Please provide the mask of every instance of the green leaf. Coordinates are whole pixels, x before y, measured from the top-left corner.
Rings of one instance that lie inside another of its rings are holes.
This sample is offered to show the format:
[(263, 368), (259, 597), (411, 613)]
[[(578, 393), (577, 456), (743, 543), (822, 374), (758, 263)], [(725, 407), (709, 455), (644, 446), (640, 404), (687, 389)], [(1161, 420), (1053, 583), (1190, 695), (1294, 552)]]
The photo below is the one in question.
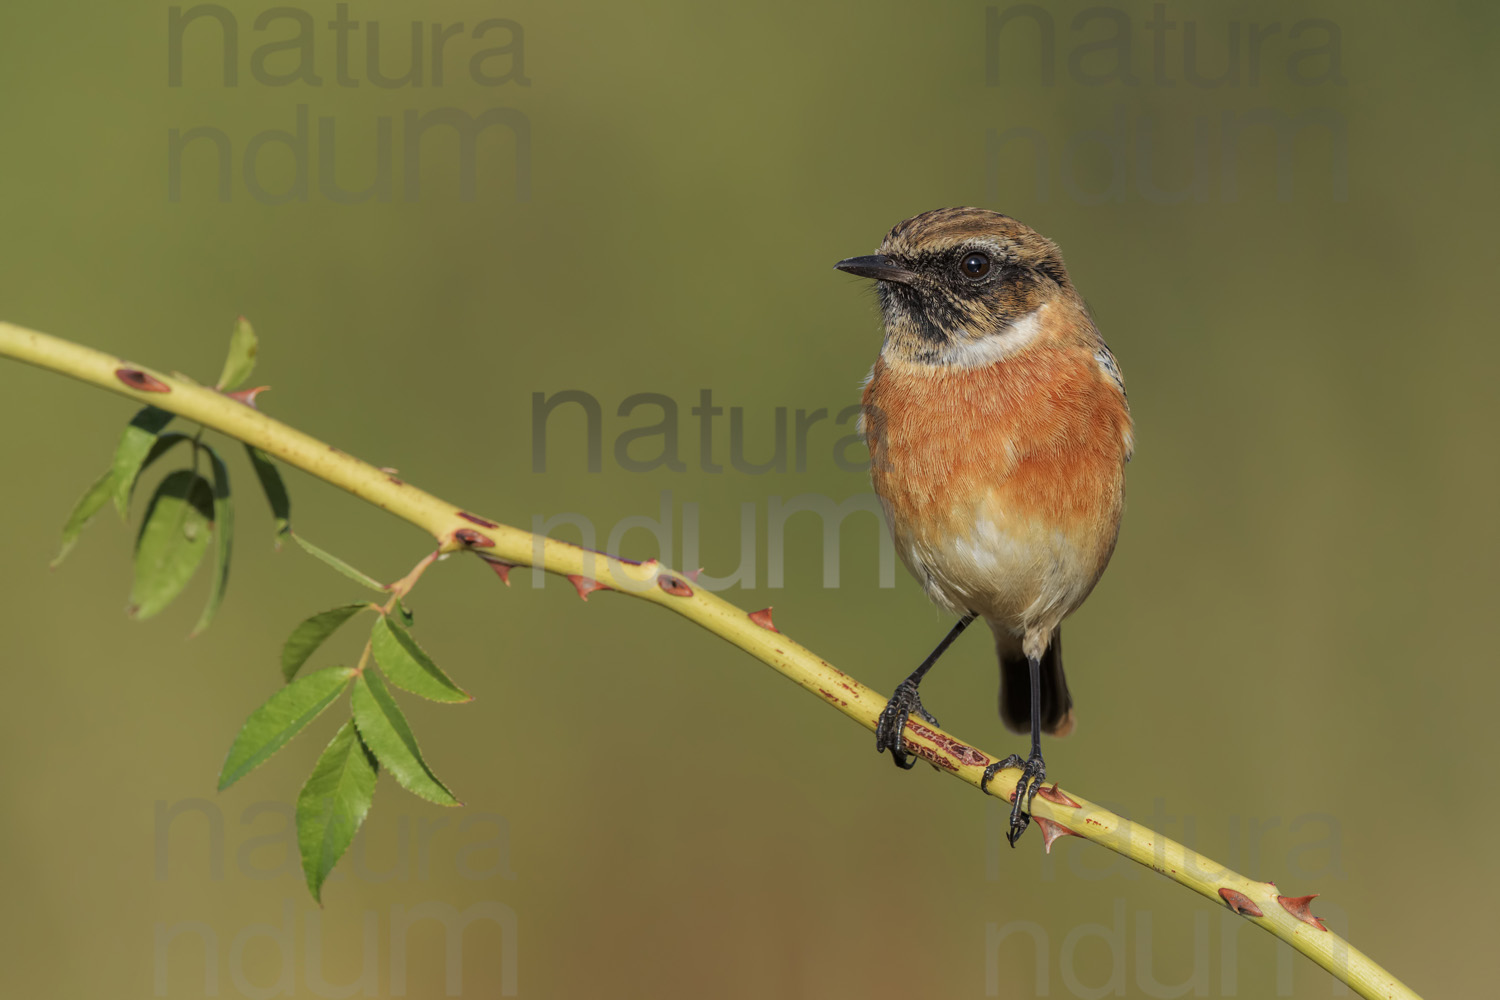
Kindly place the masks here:
[(133, 618), (146, 619), (158, 613), (177, 597), (189, 581), (206, 551), (212, 527), (214, 507), (213, 490), (204, 478), (189, 470), (178, 470), (168, 475), (158, 487), (151, 500), (136, 543), (135, 576), (128, 612)]
[[(82, 530), (117, 491), (116, 480), (117, 471), (113, 464), (111, 468), (101, 475), (76, 503), (63, 530), (62, 543), (58, 554), (50, 564), (54, 568), (59, 565), (74, 546)], [(159, 458), (177, 444), (191, 439), (186, 434), (168, 433), (157, 437), (137, 470), (136, 478)], [(132, 490), (127, 490), (127, 508), (129, 494)]]
[(351, 843), (369, 810), (376, 784), (377, 764), (361, 740), (351, 720), (342, 726), (323, 752), (298, 797), (296, 813), (299, 845), (307, 884), (314, 899), (321, 902), (321, 889), (328, 875)]
[(208, 627), (221, 605), (229, 576), (234, 524), (233, 507), (227, 466), (213, 448), (202, 445), (209, 457), (213, 472), (213, 529), (215, 541), (214, 560), (214, 573), (211, 579), (208, 601), (190, 636), (200, 634)]
[(351, 699), (355, 724), (363, 741), (404, 788), (437, 804), (451, 806), (461, 804), (432, 772), (422, 758), (413, 733), (399, 707), (377, 674), (366, 669), (356, 680)]
[(350, 579), (378, 592), (386, 592), (385, 585), (333, 555), (307, 541), (300, 535), (289, 532), (296, 543), (303, 549)]
[(156, 444), (160, 432), (173, 418), (174, 414), (148, 405), (136, 413), (122, 434), (113, 459), (114, 498), (116, 507), (122, 519), (128, 518), (129, 500), (137, 477), (146, 459)]
[(229, 349), (222, 372), (217, 384), (218, 389), (226, 392), (236, 388), (247, 379), (254, 369), (258, 345), (257, 338), (250, 323), (242, 315), (238, 320), (232, 333)]
[(276, 522), (275, 529), (278, 549), (281, 536), (289, 533), (290, 501), (281, 475), (269, 456), (260, 450), (247, 444), (246, 449), (255, 472), (270, 506)]
[(408, 628), (412, 627), (414, 623), (414, 614), (406, 608), (400, 599), (397, 599), (395, 603), (395, 610), (398, 614), (403, 625)]
[(402, 626), (387, 616), (382, 616), (374, 626), (371, 639), (372, 651), (379, 666), (394, 685), (431, 701), (450, 703), (471, 701), (473, 697), (456, 685), (429, 657)]
[(281, 656), (283, 677), (289, 682), (315, 650), (344, 623), (357, 612), (371, 608), (369, 604), (356, 603), (337, 607), (309, 617), (297, 626), (284, 645)]
[(103, 474), (79, 499), (70, 513), (62, 532), (62, 540), (59, 552), (51, 564), (52, 568), (58, 566), (76, 543), (81, 531), (86, 525), (108, 501), (114, 491), (114, 472), (112, 468)]
[(221, 769), (217, 788), (222, 791), (265, 761), (323, 711), (346, 688), (354, 672), (351, 668), (337, 667), (313, 672), (278, 691), (250, 715), (235, 739)]

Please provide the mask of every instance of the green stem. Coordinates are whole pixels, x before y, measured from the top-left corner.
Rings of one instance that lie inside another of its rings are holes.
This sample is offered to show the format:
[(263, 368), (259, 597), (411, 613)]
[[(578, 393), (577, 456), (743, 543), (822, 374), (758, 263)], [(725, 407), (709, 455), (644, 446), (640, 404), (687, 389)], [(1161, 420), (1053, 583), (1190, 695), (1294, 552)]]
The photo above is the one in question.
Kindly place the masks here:
[[(753, 616), (652, 560), (638, 565), (473, 515), (217, 391), (35, 331), (0, 322), (1, 354), (181, 415), (248, 444), (420, 527), (436, 539), (440, 547), (400, 583), (411, 583), (439, 554), (468, 549), (495, 563), (532, 566), (572, 578), (584, 597), (590, 581), (674, 611), (754, 656), (871, 731), (887, 700), (770, 626), (769, 609)], [(1076, 835), (1119, 853), (1223, 905), (1230, 905), (1253, 923), (1292, 945), (1368, 1000), (1416, 1000), (1418, 995), (1334, 932), (1325, 930), (1272, 884), (1253, 881), (1179, 844), (1054, 785), (1034, 800), (1032, 809), (1048, 845), (1059, 836)], [(995, 759), (937, 728), (911, 719), (905, 734), (909, 749), (948, 773), (978, 788), (985, 767)], [(1011, 769), (999, 773), (989, 786), (990, 793), (1008, 802), (1021, 772)]]

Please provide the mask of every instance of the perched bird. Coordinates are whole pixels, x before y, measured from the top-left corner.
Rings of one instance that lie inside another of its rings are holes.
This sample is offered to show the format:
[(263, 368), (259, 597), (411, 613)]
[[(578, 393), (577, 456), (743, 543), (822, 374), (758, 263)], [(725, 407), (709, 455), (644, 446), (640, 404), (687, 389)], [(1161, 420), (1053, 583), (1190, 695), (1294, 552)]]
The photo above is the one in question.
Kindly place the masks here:
[(1060, 624), (1092, 591), (1114, 551), (1123, 507), (1124, 467), (1133, 450), (1133, 431), (1120, 369), (1071, 282), (1057, 246), (1031, 228), (1003, 214), (976, 208), (950, 208), (923, 213), (893, 227), (875, 255), (848, 258), (837, 269), (876, 280), (885, 328), (884, 342), (863, 391), (863, 428), (872, 456), (872, 477), (900, 557), (934, 602), (960, 618), (945, 639), (895, 691), (879, 720), (876, 744), (905, 769), (916, 762), (905, 750), (904, 729), (911, 712), (935, 724), (919, 698), (917, 686), (941, 654), (977, 616), (994, 632), (1000, 664), (999, 715), (1010, 730), (1032, 734), (1029, 758), (1013, 755), (986, 768), (983, 785), (1006, 766), (1024, 769), (1013, 804), (1009, 837), (1012, 846), (1029, 823), (1030, 805), (1046, 774), (1040, 733), (1065, 736), (1075, 724), (1061, 657)]

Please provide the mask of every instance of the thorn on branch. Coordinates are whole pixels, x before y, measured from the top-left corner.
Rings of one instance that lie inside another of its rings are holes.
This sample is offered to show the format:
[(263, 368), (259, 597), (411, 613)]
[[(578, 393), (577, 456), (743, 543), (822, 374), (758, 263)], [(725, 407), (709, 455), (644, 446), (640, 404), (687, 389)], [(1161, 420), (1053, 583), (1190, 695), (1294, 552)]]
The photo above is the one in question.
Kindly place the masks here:
[(1321, 919), (1312, 915), (1310, 908), (1311, 901), (1316, 898), (1318, 894), (1312, 894), (1307, 896), (1297, 897), (1277, 896), (1277, 900), (1284, 909), (1299, 920), (1317, 927), (1321, 930), (1328, 931)]
[(696, 582), (703, 571), (702, 567), (699, 568), (691, 571), (689, 571), (685, 574), (691, 581)]
[(1221, 888), (1217, 891), (1221, 897), (1231, 909), (1238, 914), (1258, 918), (1263, 916), (1263, 912), (1247, 895), (1230, 888)]
[(256, 398), (260, 393), (268, 390), (271, 386), (259, 386), (254, 388), (235, 391), (227, 394), (230, 398), (234, 399), (251, 407), (258, 409)]
[(1038, 789), (1037, 794), (1046, 800), (1055, 804), (1067, 806), (1073, 808), (1081, 808), (1081, 804), (1073, 800), (1058, 788), (1055, 782), (1049, 789), (1045, 787)]
[(681, 597), (693, 597), (694, 590), (684, 581), (674, 576), (662, 575), (657, 578), (658, 586), (669, 595)]
[(568, 575), (567, 579), (574, 585), (581, 599), (587, 601), (589, 593), (600, 590), (610, 590), (614, 589), (591, 578), (584, 577), (580, 575)]
[(747, 615), (750, 621), (763, 628), (774, 633), (779, 633), (779, 629), (777, 629), (772, 620), (772, 608), (768, 607), (759, 611), (752, 612)]
[(453, 534), (454, 539), (468, 546), (488, 548), (495, 546), (493, 540), (477, 531), (465, 528), (456, 530)]
[[(1042, 833), (1045, 852), (1049, 854), (1053, 843), (1058, 839), (1065, 836), (1077, 836), (1072, 830), (1061, 824), (1041, 816), (1034, 817)], [(1045, 788), (1037, 793), (1044, 794)]]
[(129, 387), (138, 391), (149, 392), (166, 393), (171, 391), (169, 386), (142, 370), (122, 367), (115, 370), (115, 375), (120, 381)]
[(475, 553), (492, 568), (508, 588), (510, 586), (509, 573), (514, 565), (485, 555), (482, 553)]

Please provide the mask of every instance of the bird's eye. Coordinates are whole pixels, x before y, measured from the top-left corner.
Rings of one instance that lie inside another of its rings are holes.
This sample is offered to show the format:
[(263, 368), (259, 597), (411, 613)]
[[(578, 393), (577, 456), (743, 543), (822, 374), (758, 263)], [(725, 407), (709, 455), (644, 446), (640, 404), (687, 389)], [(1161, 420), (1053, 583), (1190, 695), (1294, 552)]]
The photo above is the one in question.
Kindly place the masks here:
[(991, 266), (989, 258), (984, 253), (969, 253), (961, 262), (961, 269), (966, 276), (973, 278), (979, 278), (987, 274)]

